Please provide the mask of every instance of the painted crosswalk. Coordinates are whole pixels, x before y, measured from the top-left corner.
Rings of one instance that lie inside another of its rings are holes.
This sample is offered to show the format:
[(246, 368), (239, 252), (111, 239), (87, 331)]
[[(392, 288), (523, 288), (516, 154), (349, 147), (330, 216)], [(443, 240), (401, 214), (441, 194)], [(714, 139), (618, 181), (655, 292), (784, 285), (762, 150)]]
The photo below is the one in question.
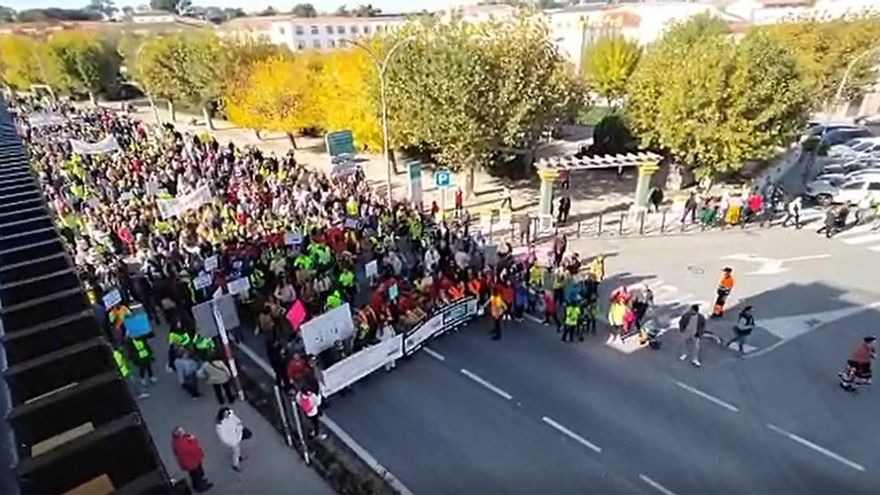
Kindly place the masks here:
[[(646, 286), (651, 289), (654, 296), (653, 318), (655, 324), (660, 328), (662, 333), (678, 327), (680, 316), (689, 306), (697, 304), (705, 315), (711, 308), (709, 300), (697, 296), (689, 292), (683, 291), (677, 287), (661, 279), (651, 279), (651, 280), (629, 284), (626, 288), (632, 292), (642, 291)], [(640, 345), (638, 337), (632, 337), (622, 342), (618, 339), (605, 344), (618, 351), (627, 354), (629, 354), (646, 346)], [(744, 352), (749, 353), (759, 350), (753, 345), (744, 345)]]
[[(861, 225), (856, 225), (848, 228), (834, 235), (832, 239), (847, 245), (865, 248), (873, 252), (880, 252), (880, 229), (873, 229), (877, 219), (873, 219)], [(825, 211), (820, 208), (810, 208), (802, 211), (801, 218), (801, 222), (805, 223), (815, 221), (814, 224), (820, 226), (824, 221)], [(847, 222), (853, 223), (855, 218), (851, 215)]]

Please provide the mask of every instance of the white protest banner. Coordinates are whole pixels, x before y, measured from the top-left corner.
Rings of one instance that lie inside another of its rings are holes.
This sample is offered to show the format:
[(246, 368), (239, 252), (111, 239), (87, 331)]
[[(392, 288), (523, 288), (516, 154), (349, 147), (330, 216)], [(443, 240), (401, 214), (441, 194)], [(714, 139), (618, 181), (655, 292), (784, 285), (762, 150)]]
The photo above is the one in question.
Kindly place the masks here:
[(378, 275), (378, 260), (374, 260), (369, 262), (365, 266), (365, 274), (367, 278), (372, 278)]
[(205, 270), (209, 272), (217, 269), (219, 263), (217, 254), (213, 256), (209, 257), (204, 260), (204, 266)]
[(402, 355), (402, 347), (403, 335), (398, 335), (390, 339), (364, 349), (333, 365), (321, 373), (321, 393), (325, 398), (341, 390), (382, 367), (392, 360), (399, 359)]
[(119, 144), (114, 136), (110, 135), (99, 141), (94, 143), (73, 139), (70, 140), (71, 147), (73, 152), (81, 155), (106, 153), (120, 150)]
[(355, 330), (349, 303), (344, 304), (327, 312), (315, 318), (302, 324), (300, 331), (305, 351), (309, 355), (318, 355), (324, 350), (332, 346), (336, 340), (344, 341), (353, 335)]
[(110, 309), (119, 304), (122, 300), (121, 294), (119, 290), (114, 288), (114, 289), (107, 293), (103, 296), (102, 300), (106, 309)]
[(302, 244), (303, 238), (302, 234), (298, 232), (294, 231), (295, 232), (288, 232), (284, 234), (284, 244), (290, 246), (298, 245)]
[(28, 124), (33, 128), (39, 127), (57, 125), (62, 125), (68, 122), (66, 118), (56, 113), (48, 112), (36, 112), (28, 115)]
[(227, 282), (227, 286), (229, 294), (236, 295), (245, 292), (250, 289), (250, 285), (249, 278), (245, 277), (242, 277), (237, 279), (233, 280)]
[(173, 199), (157, 200), (157, 204), (164, 219), (172, 218), (188, 210), (198, 208), (212, 200), (211, 192), (208, 186), (204, 185), (193, 191), (185, 195)]
[(196, 290), (200, 290), (210, 286), (212, 281), (210, 276), (206, 273), (202, 273), (193, 279), (193, 285)]
[(469, 297), (455, 302), (443, 308), (408, 333), (404, 341), (404, 350), (406, 355), (412, 354), (426, 341), (434, 336), (439, 335), (468, 321), (477, 315), (478, 304), (476, 298)]

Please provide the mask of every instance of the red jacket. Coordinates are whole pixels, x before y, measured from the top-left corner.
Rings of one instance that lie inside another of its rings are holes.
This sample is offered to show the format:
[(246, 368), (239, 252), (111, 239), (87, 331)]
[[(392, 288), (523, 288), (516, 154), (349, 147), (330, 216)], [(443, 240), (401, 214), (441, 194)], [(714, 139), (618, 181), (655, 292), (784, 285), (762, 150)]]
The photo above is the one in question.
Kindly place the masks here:
[(190, 434), (185, 434), (181, 436), (176, 436), (172, 438), (172, 448), (175, 456), (181, 469), (185, 471), (190, 471), (196, 469), (202, 462), (204, 455), (202, 450), (196, 437)]

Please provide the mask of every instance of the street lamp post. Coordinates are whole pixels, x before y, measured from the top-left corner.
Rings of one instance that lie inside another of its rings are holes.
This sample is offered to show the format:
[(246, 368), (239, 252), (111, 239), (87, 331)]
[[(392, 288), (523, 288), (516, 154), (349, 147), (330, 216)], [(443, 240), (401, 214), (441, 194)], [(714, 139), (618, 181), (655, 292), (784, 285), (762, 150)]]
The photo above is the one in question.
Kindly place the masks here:
[(370, 47), (355, 40), (346, 40), (350, 43), (366, 52), (369, 56), (375, 67), (379, 78), (380, 86), (380, 97), (383, 138), (383, 151), (386, 174), (387, 198), (389, 206), (393, 203), (392, 196), (392, 179), (391, 166), (389, 158), (389, 135), (387, 113), (386, 86), (386, 78), (387, 66), (396, 50), (406, 42), (410, 41), (413, 38), (403, 38), (394, 43), (381, 61)]

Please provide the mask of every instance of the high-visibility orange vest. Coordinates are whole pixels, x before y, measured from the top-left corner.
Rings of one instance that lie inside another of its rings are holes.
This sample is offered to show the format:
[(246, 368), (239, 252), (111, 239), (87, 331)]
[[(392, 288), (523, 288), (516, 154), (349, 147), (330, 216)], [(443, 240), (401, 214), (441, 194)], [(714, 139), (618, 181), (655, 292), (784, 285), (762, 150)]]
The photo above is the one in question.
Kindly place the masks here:
[(475, 278), (467, 284), (468, 291), (471, 295), (475, 296), (479, 296), (481, 288), (481, 284), (479, 279)]
[(465, 296), (465, 291), (463, 285), (459, 284), (455, 284), (447, 290), (450, 297), (454, 300), (460, 299)]

